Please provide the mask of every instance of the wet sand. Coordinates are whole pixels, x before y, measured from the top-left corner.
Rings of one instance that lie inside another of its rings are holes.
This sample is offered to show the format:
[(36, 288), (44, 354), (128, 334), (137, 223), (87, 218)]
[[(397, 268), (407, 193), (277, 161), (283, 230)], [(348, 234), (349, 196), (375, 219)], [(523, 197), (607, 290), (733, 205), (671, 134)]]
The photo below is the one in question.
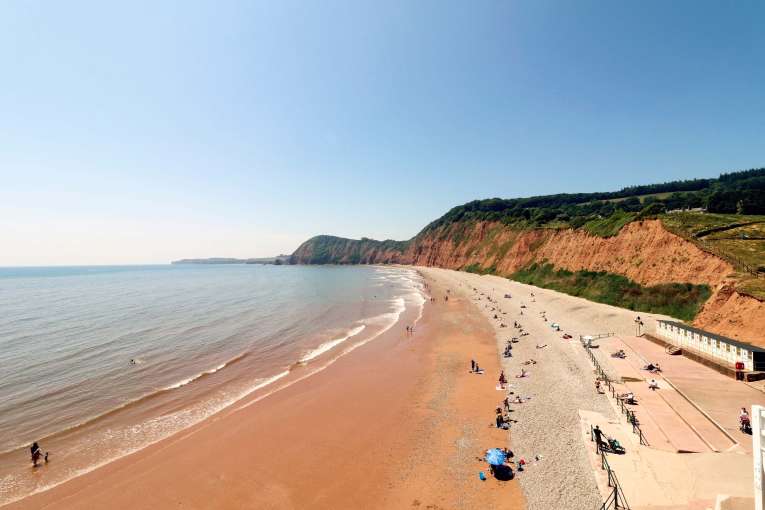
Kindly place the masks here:
[[(517, 481), (478, 480), (478, 472), (487, 468), (479, 458), (487, 448), (508, 445), (508, 433), (492, 427), (493, 411), (504, 394), (494, 388), (500, 365), (492, 326), (466, 297), (454, 296), (444, 303), (445, 288), (438, 277), (427, 277), (437, 302), (428, 304), (413, 336), (405, 335), (404, 325), (415, 320), (413, 311), (404, 312), (401, 322), (384, 335), (345, 356), (325, 370), (245, 407), (242, 402), (183, 432), (66, 483), (2, 508), (13, 509), (64, 508), (68, 509), (205, 508), (481, 508), (524, 508), (523, 500)], [(479, 360), (487, 375), (480, 376), (468, 373), (470, 357)], [(42, 469), (55, 469), (55, 460)]]

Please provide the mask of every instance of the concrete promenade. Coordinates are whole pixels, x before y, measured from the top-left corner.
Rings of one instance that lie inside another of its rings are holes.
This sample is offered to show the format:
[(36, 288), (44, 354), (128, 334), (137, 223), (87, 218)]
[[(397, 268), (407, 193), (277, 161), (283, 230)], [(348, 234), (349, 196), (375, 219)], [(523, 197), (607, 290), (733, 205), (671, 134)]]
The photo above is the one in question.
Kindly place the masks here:
[[(737, 419), (740, 408), (758, 404), (765, 405), (765, 394), (746, 384), (738, 382), (687, 358), (666, 354), (663, 348), (643, 338), (631, 336), (620, 336), (599, 340), (593, 352), (604, 370), (612, 377), (622, 381), (614, 385), (617, 392), (633, 391), (639, 404), (627, 407), (636, 414), (649, 446), (641, 445), (638, 437), (619, 408), (618, 401), (608, 394), (608, 399), (620, 415), (617, 421), (595, 413), (581, 412), (583, 442), (588, 442), (590, 426), (597, 424), (611, 437), (616, 437), (627, 449), (626, 455), (607, 454), (608, 463), (617, 475), (624, 494), (632, 509), (713, 509), (717, 498), (725, 496), (736, 498), (737, 508), (749, 508), (753, 492), (751, 445), (751, 437), (739, 432)], [(601, 468), (601, 459), (591, 444), (591, 461), (594, 469), (602, 471), (597, 479), (603, 490), (608, 490), (605, 472)], [(662, 374), (654, 374), (641, 368), (649, 362), (661, 364)], [(611, 353), (623, 348), (627, 355), (626, 359), (612, 358)], [(660, 386), (658, 390), (649, 390), (647, 382), (654, 378)]]

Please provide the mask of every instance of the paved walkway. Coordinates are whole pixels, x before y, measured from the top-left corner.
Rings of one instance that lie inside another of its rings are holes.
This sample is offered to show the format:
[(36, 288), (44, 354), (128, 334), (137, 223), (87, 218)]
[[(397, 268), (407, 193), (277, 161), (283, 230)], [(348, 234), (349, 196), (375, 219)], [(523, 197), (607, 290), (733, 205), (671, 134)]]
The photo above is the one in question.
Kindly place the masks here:
[(606, 454), (607, 461), (616, 475), (626, 499), (632, 510), (704, 510), (714, 508), (716, 499), (719, 494), (743, 498), (745, 502), (752, 502), (752, 482), (751, 457), (736, 452), (716, 453), (678, 454), (640, 445), (638, 439), (624, 419), (614, 421), (594, 412), (580, 411), (581, 423), (581, 436), (590, 457), (591, 464), (596, 473), (596, 479), (604, 494), (609, 491), (606, 472), (601, 467), (600, 455), (595, 452), (594, 444), (590, 440), (590, 427), (598, 424), (607, 435), (618, 438), (627, 451), (624, 455)]
[[(635, 337), (624, 337), (620, 339), (642, 358), (661, 365), (664, 378), (701, 409), (739, 443), (744, 452), (752, 453), (752, 436), (741, 433), (738, 428), (738, 417), (741, 407), (745, 407), (751, 411), (751, 405), (765, 405), (765, 394), (744, 383), (725, 376), (710, 368), (682, 356), (673, 356), (665, 353), (664, 348), (643, 338)], [(711, 435), (709, 438), (712, 443), (721, 446)], [(691, 422), (700, 427), (699, 431), (706, 430), (695, 421)]]
[[(659, 374), (652, 374), (642, 369), (648, 360), (657, 361), (652, 357), (647, 358), (637, 349), (632, 347), (634, 343), (625, 338), (616, 337), (602, 340), (598, 358), (606, 361), (624, 382), (616, 390), (622, 392), (628, 390), (635, 394), (638, 404), (633, 406), (628, 406), (637, 416), (644, 434), (652, 447), (659, 449), (686, 453), (697, 452), (716, 452), (725, 451), (736, 445), (709, 417), (690, 403), (667, 378)], [(610, 353), (623, 349), (627, 354), (626, 359), (611, 358)], [(658, 390), (649, 390), (648, 383), (653, 378), (659, 386)]]

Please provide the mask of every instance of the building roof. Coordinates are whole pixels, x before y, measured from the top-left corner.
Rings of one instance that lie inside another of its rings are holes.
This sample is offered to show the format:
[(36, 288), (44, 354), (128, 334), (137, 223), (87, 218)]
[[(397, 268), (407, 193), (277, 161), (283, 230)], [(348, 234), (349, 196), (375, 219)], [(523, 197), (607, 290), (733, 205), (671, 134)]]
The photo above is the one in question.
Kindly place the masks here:
[(676, 321), (658, 320), (657, 322), (663, 323), (669, 325), (675, 326), (682, 329), (703, 335), (747, 350), (755, 352), (765, 352), (765, 349), (760, 348), (750, 344), (736, 340), (687, 325)]

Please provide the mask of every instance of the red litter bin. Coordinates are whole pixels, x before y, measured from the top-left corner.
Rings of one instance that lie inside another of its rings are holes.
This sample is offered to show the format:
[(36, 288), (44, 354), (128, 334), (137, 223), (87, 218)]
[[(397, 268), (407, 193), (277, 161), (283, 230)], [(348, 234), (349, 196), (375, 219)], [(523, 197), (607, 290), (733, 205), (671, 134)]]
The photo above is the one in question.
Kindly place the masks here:
[(737, 361), (735, 364), (736, 376), (736, 380), (740, 380), (743, 381), (744, 379), (744, 374), (743, 372), (745, 368), (744, 364), (745, 363), (741, 361)]

